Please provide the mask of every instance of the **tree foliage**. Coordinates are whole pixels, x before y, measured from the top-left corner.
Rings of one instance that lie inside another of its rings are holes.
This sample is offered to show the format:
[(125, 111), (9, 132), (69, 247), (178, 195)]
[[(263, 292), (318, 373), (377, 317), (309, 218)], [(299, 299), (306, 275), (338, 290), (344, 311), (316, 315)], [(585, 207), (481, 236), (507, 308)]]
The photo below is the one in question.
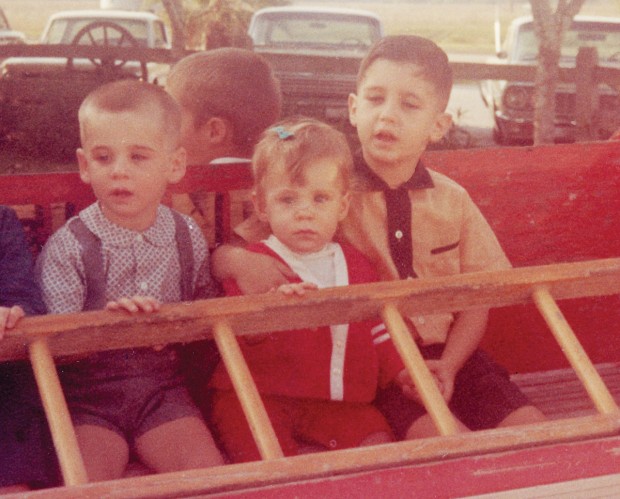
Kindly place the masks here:
[(554, 10), (551, 4), (554, 0), (530, 0), (535, 31), (539, 44), (538, 64), (535, 81), (534, 105), (535, 109), (534, 122), (534, 144), (550, 143), (554, 141), (555, 92), (559, 79), (559, 66), (563, 37), (574, 17), (580, 10), (586, 0), (557, 0)]
[(288, 3), (287, 1), (251, 0), (162, 0), (170, 20), (173, 32), (173, 48), (179, 50), (187, 48), (192, 49), (215, 48), (223, 46), (229, 46), (248, 47), (250, 42), (247, 36), (247, 28), (254, 11), (268, 5), (280, 5)]

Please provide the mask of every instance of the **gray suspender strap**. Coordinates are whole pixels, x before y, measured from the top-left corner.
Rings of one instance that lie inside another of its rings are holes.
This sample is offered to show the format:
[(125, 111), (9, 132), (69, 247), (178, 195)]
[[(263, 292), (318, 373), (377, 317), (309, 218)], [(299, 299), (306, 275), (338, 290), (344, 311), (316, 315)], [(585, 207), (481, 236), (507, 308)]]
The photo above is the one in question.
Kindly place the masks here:
[[(68, 222), (68, 227), (79, 242), (82, 248), (82, 259), (85, 269), (86, 297), (83, 310), (102, 310), (105, 306), (105, 294), (106, 278), (104, 274), (103, 256), (101, 250), (101, 240), (89, 229), (78, 216)], [(194, 265), (192, 244), (189, 229), (185, 220), (178, 212), (172, 211), (175, 224), (175, 238), (179, 255), (180, 273), (181, 299), (187, 301), (193, 298), (193, 270)]]
[(171, 212), (175, 222), (175, 238), (179, 255), (181, 284), (181, 300), (188, 301), (194, 299), (193, 286), (194, 264), (194, 255), (192, 243), (187, 221), (183, 217), (180, 213), (173, 210)]
[(68, 227), (81, 245), (82, 249), (82, 260), (85, 270), (85, 276), (86, 296), (84, 306), (84, 310), (102, 310), (105, 306), (105, 291), (106, 279), (104, 273), (103, 257), (101, 251), (101, 241), (84, 223), (78, 216), (69, 221)]

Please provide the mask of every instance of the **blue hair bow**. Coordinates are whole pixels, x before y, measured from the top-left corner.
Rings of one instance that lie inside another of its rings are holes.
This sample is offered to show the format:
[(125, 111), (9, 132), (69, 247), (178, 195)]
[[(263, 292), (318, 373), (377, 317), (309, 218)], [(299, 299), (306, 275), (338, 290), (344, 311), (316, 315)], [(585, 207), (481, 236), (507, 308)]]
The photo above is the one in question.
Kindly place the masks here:
[(294, 137), (294, 133), (287, 130), (282, 126), (278, 126), (273, 128), (273, 129), (281, 140), (285, 140), (290, 139)]

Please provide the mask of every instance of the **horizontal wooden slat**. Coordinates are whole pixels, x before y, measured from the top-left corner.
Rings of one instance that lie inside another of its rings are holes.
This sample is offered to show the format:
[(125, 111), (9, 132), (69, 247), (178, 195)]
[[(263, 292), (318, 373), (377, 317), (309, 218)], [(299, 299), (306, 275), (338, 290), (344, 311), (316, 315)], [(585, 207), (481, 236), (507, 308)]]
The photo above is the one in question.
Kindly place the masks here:
[(546, 286), (557, 299), (620, 293), (620, 259), (604, 259), (592, 261), (519, 268), (505, 271), (473, 273), (447, 277), (376, 283), (321, 290), (299, 297), (284, 299), (276, 294), (222, 298), (177, 304), (164, 305), (159, 313), (136, 315), (98, 311), (25, 318), (0, 344), (0, 360), (26, 358), (26, 344), (33, 338), (40, 336), (48, 337), (53, 355), (69, 355), (129, 347), (156, 345), (163, 343), (187, 342), (208, 337), (214, 324), (223, 321), (229, 323), (238, 335), (350, 322), (370, 317), (378, 317), (385, 303), (395, 304), (401, 312), (413, 314), (460, 310), (485, 306), (493, 307), (529, 302), (533, 287)]
[(194, 496), (297, 481), (328, 477), (332, 479), (347, 473), (359, 473), (438, 461), (442, 462), (459, 457), (473, 455), (480, 457), (487, 453), (555, 442), (572, 442), (586, 435), (595, 437), (616, 434), (620, 428), (620, 419), (601, 415), (581, 418), (543, 423), (529, 426), (506, 428), (369, 447), (297, 456), (289, 458), (240, 464), (227, 465), (215, 468), (157, 475), (58, 489), (51, 489), (32, 493), (31, 498), (85, 498), (112, 497), (135, 498), (144, 497), (157, 498)]

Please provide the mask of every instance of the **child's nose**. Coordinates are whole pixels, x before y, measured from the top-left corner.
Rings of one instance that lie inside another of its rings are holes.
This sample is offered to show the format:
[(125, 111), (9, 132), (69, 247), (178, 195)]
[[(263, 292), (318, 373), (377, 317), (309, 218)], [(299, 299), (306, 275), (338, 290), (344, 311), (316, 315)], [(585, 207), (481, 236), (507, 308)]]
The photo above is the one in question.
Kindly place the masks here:
[(384, 119), (390, 120), (395, 118), (395, 114), (397, 107), (397, 103), (392, 99), (386, 99), (382, 107), (381, 112), (381, 117)]
[(113, 162), (111, 171), (113, 176), (121, 176), (126, 174), (127, 170), (127, 166), (126, 161), (120, 158), (118, 158)]
[(297, 208), (296, 213), (298, 217), (311, 217), (313, 214), (313, 207), (311, 203), (309, 202), (303, 202), (305, 203), (300, 203)]

